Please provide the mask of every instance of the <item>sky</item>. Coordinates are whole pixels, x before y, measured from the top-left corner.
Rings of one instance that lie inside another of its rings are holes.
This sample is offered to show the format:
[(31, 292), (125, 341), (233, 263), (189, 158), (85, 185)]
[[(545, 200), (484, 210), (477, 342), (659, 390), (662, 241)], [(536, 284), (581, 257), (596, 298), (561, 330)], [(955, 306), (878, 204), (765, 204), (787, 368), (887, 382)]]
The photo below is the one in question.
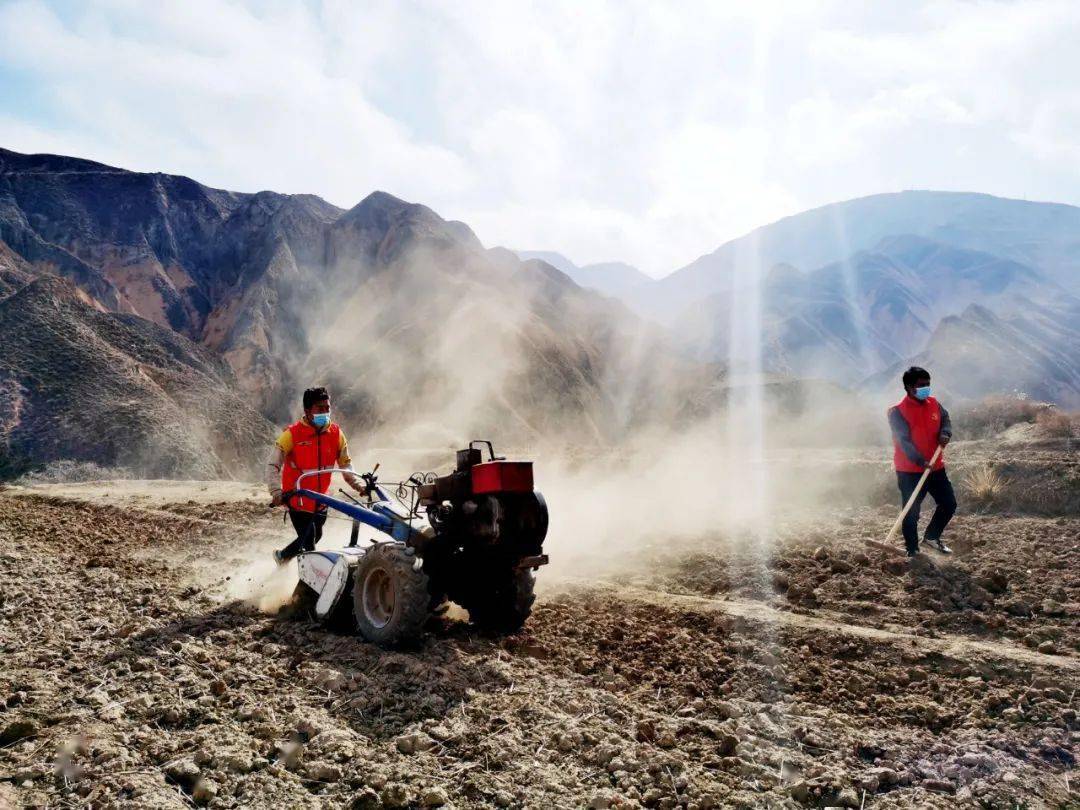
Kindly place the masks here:
[(579, 264), (622, 259), (661, 277), (753, 228), (826, 202), (909, 188), (978, 191), (1012, 197), (1080, 204), (1080, 3), (1039, 0), (1024, 2), (679, 2), (377, 2), (182, 2), (0, 0), (0, 146), (18, 151), (72, 154), (135, 170), (176, 173), (231, 190), (313, 193), (347, 209), (378, 188), (468, 223), (486, 245), (562, 252)]

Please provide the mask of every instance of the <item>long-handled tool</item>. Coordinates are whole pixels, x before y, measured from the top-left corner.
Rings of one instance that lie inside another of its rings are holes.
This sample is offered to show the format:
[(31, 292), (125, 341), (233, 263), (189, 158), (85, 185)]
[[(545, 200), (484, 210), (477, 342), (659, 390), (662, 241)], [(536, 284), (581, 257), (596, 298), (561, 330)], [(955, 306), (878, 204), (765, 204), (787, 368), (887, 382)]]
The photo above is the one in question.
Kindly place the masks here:
[(911, 509), (916, 501), (934, 465), (939, 458), (943, 450), (943, 446), (939, 445), (936, 449), (914, 490), (904, 506), (900, 514), (885, 539), (885, 543), (888, 544), (892, 541), (902, 524), (904, 519)]

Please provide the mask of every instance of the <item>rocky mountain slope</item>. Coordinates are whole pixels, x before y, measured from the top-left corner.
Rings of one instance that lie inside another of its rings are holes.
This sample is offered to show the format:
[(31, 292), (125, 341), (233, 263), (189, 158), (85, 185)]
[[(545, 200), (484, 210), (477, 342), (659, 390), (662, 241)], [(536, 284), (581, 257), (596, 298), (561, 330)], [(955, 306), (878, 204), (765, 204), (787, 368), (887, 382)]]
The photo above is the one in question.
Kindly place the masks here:
[[(1020, 297), (1008, 312), (999, 315), (980, 305), (972, 305), (959, 315), (946, 317), (934, 332), (925, 349), (910, 360), (934, 371), (942, 392), (951, 399), (977, 399), (991, 392), (1021, 393), (1038, 401), (1053, 402), (1070, 409), (1080, 408), (1080, 299), (1065, 297), (1057, 301), (1038, 303)], [(867, 381), (864, 387), (871, 389), (895, 387), (902, 369), (899, 364)]]
[[(377, 191), (346, 212), (310, 195), (244, 194), (212, 189), (184, 177), (131, 172), (77, 159), (0, 151), (0, 282), (10, 292), (33, 277), (59, 276), (70, 280), (85, 303), (100, 310), (138, 316), (223, 358), (252, 406), (275, 422), (294, 417), (298, 390), (314, 383), (332, 383), (347, 427), (401, 436), (406, 426), (423, 439), (458, 443), (475, 431), (495, 431), (524, 442), (556, 434), (561, 441), (611, 441), (641, 419), (676, 419), (695, 407), (687, 388), (709, 386), (671, 351), (660, 331), (643, 323), (619, 303), (582, 288), (546, 263), (520, 260), (506, 249), (486, 249), (464, 223), (446, 221), (429, 209)], [(148, 340), (158, 340), (165, 331), (143, 331)]]
[(207, 476), (251, 475), (253, 463), (272, 434), (271, 425), (237, 394), (235, 379), (225, 364), (180, 335), (134, 315), (103, 312), (90, 305), (70, 281), (43, 276), (0, 300), (0, 331), (5, 349), (0, 355), (0, 474), (16, 474), (31, 466), (64, 459), (92, 460), (102, 465), (122, 467), (149, 478), (198, 473)]

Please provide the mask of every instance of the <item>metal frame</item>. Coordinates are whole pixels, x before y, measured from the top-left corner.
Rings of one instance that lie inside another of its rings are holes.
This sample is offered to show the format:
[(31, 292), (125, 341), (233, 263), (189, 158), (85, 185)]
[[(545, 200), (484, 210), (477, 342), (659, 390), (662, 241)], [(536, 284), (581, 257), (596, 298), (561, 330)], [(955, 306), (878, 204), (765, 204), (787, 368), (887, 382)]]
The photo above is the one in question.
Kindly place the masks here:
[(285, 500), (292, 496), (301, 496), (333, 509), (389, 535), (400, 542), (409, 543), (415, 535), (419, 535), (420, 531), (412, 526), (407, 519), (393, 510), (393, 502), (385, 490), (376, 484), (374, 488), (374, 498), (372, 492), (368, 493), (370, 508), (300, 487), (303, 480), (308, 477), (326, 474), (342, 473), (362, 477), (354, 469), (334, 467), (305, 471), (298, 477), (295, 489), (285, 494)]

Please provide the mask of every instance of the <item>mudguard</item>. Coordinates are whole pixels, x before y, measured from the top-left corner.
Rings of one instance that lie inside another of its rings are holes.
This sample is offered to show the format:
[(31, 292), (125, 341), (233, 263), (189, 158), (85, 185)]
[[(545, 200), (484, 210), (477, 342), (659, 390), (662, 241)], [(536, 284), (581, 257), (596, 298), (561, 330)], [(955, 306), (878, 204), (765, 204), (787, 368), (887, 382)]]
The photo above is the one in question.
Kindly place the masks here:
[(319, 595), (314, 610), (320, 620), (325, 619), (332, 615), (342, 596), (346, 593), (353, 569), (366, 552), (366, 548), (356, 547), (329, 551), (320, 551), (306, 552), (300, 555), (298, 565), (300, 579)]

